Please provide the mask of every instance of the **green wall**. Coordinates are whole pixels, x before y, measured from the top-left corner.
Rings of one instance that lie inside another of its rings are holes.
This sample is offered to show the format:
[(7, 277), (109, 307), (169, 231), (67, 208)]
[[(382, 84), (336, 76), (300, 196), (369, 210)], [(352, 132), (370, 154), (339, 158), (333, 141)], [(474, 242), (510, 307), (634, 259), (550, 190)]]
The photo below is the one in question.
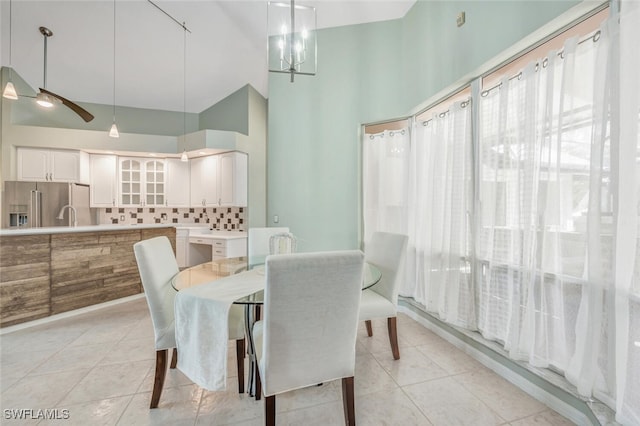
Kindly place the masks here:
[(200, 128), (235, 131), (247, 135), (249, 134), (249, 95), (250, 85), (247, 85), (200, 113)]
[[(405, 17), (399, 20), (320, 30), (318, 36), (318, 72), (315, 77), (298, 76), (292, 85), (286, 75), (271, 73), (269, 79), (268, 139), (268, 225), (274, 225), (274, 214), (279, 216), (279, 226), (289, 226), (298, 237), (300, 251), (360, 248), (360, 167), (361, 155), (360, 132), (361, 124), (406, 116), (435, 94), (458, 81), (507, 48), (579, 2), (575, 1), (454, 1), (418, 1)], [(467, 23), (461, 28), (456, 27), (456, 15), (465, 10)]]

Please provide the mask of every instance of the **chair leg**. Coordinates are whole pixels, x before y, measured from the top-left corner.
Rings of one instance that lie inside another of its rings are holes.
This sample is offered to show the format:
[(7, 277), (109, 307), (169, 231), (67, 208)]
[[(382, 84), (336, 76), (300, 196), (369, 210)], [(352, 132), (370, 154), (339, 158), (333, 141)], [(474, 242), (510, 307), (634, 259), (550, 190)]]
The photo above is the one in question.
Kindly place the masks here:
[(178, 357), (177, 348), (173, 348), (173, 350), (170, 367), (171, 369), (175, 369), (177, 366)]
[(388, 317), (387, 320), (389, 338), (393, 355), (394, 360), (400, 359), (400, 357), (397, 336), (397, 330), (396, 321), (397, 317)]
[(236, 340), (236, 353), (237, 363), (238, 385), (238, 390), (240, 394), (244, 393), (244, 365), (245, 343), (245, 339), (244, 338)]
[(276, 396), (272, 395), (265, 398), (265, 426), (276, 426)]
[(373, 333), (372, 332), (372, 325), (371, 320), (366, 320), (365, 322), (368, 336), (371, 337)]
[(355, 425), (355, 414), (354, 391), (354, 376), (342, 378), (342, 390), (343, 402), (345, 421), (345, 425), (350, 426)]
[(261, 381), (258, 366), (257, 368), (257, 364), (254, 371), (255, 383), (255, 400), (260, 400), (261, 398)]
[(168, 349), (156, 351), (156, 363), (155, 376), (150, 407), (152, 409), (157, 408), (162, 391), (166, 375), (167, 365)]

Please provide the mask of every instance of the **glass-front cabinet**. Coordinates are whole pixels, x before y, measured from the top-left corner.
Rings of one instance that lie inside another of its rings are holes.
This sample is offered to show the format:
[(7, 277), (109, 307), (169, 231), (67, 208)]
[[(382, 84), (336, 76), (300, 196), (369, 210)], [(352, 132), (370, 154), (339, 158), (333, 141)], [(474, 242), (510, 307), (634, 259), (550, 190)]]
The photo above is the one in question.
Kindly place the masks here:
[(120, 157), (119, 162), (120, 192), (120, 201), (119, 205), (123, 207), (143, 207), (164, 206), (165, 202), (165, 167), (164, 160), (146, 160), (138, 158), (134, 158)]
[(144, 206), (165, 206), (165, 165), (164, 160), (153, 160), (145, 162), (145, 197)]

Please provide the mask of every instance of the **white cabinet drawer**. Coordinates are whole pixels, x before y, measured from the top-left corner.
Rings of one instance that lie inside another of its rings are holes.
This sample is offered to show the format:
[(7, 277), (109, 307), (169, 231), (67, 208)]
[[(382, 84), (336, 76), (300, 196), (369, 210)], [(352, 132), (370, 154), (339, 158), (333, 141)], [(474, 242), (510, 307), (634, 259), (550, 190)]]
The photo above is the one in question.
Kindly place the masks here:
[(215, 240), (210, 239), (212, 238), (207, 238), (191, 236), (190, 238), (189, 236), (189, 243), (197, 244), (210, 245), (214, 245), (213, 243)]

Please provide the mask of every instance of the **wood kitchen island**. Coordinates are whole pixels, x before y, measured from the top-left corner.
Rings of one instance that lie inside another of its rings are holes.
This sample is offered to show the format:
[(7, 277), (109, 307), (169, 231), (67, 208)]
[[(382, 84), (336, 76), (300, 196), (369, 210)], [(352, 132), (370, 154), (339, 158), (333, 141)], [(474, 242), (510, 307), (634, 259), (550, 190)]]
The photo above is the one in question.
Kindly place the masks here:
[(38, 228), (13, 231), (7, 230), (0, 231), (0, 328), (141, 293), (143, 291), (133, 251), (133, 243), (157, 236), (168, 236), (175, 251), (176, 229), (169, 225), (141, 225), (119, 226), (98, 225), (73, 228)]

